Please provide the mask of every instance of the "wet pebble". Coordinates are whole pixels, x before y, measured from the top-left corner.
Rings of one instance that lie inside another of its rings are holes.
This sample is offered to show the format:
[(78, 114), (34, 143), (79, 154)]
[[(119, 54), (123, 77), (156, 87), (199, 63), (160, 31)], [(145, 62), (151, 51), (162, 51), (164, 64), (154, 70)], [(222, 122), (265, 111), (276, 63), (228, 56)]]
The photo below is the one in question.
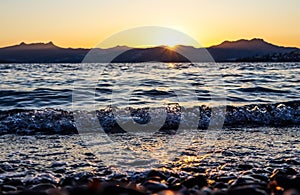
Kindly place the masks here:
[(1, 185), (1, 190), (5, 192), (17, 191), (17, 187), (10, 185), (3, 185), (2, 187)]
[(266, 190), (262, 189), (258, 186), (254, 185), (248, 185), (244, 186), (239, 186), (231, 188), (230, 187), (227, 193), (231, 195), (266, 195), (268, 194)]
[(167, 181), (167, 182), (170, 186), (175, 185), (175, 184), (180, 182), (179, 179), (173, 176), (172, 176), (168, 178)]
[(73, 186), (77, 185), (77, 182), (75, 178), (70, 176), (65, 176), (67, 177), (62, 177), (64, 178), (60, 179), (59, 184), (59, 186)]
[(72, 176), (76, 181), (79, 184), (85, 184), (91, 181), (93, 176), (93, 174), (89, 172), (83, 171), (84, 172), (79, 172), (72, 175)]
[(224, 182), (227, 183), (231, 180), (237, 179), (237, 177), (235, 176), (220, 176), (215, 179), (220, 182)]
[(64, 167), (57, 167), (53, 169), (53, 172), (56, 173), (65, 173), (66, 171), (66, 167), (62, 166)]
[(227, 189), (229, 185), (226, 183), (220, 182), (215, 183), (212, 187), (214, 190), (214, 188), (221, 189)]
[(285, 195), (300, 195), (300, 191), (296, 189), (290, 189), (286, 191), (282, 194)]
[(45, 173), (43, 174), (38, 174), (34, 176), (26, 176), (23, 181), (26, 185), (36, 184), (43, 183), (48, 183), (57, 184), (57, 178), (53, 175), (49, 173)]
[(85, 154), (84, 152), (84, 155), (89, 156), (94, 156), (94, 154), (90, 152), (86, 152)]
[(269, 177), (261, 174), (260, 175), (258, 174), (251, 174), (250, 176), (254, 178), (262, 181), (267, 182), (269, 181)]
[(52, 169), (54, 167), (58, 167), (65, 166), (68, 164), (65, 162), (56, 161), (51, 164)]
[(262, 184), (261, 181), (257, 180), (259, 179), (254, 179), (253, 177), (244, 175), (242, 176), (241, 176), (232, 183), (231, 186), (240, 186), (244, 185), (257, 184), (259, 185)]
[(54, 188), (56, 188), (56, 186), (50, 183), (40, 183), (42, 184), (38, 184), (33, 186), (29, 188), (29, 190), (36, 191), (44, 191)]
[(166, 180), (167, 178), (167, 176), (163, 173), (160, 171), (154, 170), (150, 170), (146, 175), (147, 178), (153, 178), (157, 177), (161, 179), (162, 180)]
[(184, 180), (181, 184), (186, 187), (189, 188), (196, 186), (198, 186), (200, 188), (208, 185), (206, 177), (203, 175), (193, 175), (195, 176), (191, 176)]
[(250, 170), (254, 167), (252, 165), (246, 164), (239, 164), (237, 167), (238, 169), (243, 170)]
[(162, 183), (156, 181), (150, 180), (148, 181), (147, 181), (144, 183), (143, 184), (144, 187), (150, 191), (155, 193), (156, 192), (157, 192), (168, 189), (168, 186)]
[(4, 171), (1, 167), (0, 169), (0, 173), (4, 173), (5, 171), (5, 169)]
[(2, 182), (3, 185), (7, 185), (18, 186), (22, 186), (23, 184), (23, 182), (19, 179), (10, 178), (6, 177), (8, 178), (4, 178)]
[(2, 172), (9, 171), (14, 171), (15, 169), (10, 163), (6, 162), (5, 162), (1, 164), (0, 165), (1, 170), (0, 171), (2, 170)]

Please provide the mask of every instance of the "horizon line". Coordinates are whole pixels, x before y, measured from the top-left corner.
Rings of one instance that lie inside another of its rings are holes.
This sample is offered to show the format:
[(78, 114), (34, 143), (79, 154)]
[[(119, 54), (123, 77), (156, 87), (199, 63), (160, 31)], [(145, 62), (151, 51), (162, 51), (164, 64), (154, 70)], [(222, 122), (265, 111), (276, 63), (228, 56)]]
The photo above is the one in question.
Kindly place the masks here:
[(296, 46), (281, 45), (277, 45), (262, 38), (252, 38), (248, 39), (244, 38), (238, 38), (240, 39), (228, 40), (224, 40), (217, 44), (213, 44), (209, 46), (203, 47), (196, 47), (192, 45), (179, 44), (173, 45), (175, 46), (161, 45), (145, 45), (137, 46), (121, 45), (117, 45), (119, 44), (109, 47), (89, 47), (91, 48), (85, 47), (65, 47), (54, 43), (54, 41), (49, 41), (43, 42), (39, 41), (35, 42), (29, 42), (21, 41), (21, 42), (9, 45), (1, 46), (0, 49), (9, 47), (16, 46), (24, 44), (25, 45), (42, 44), (47, 45), (51, 44), (60, 48), (67, 49), (109, 49), (119, 47), (126, 47), (136, 49), (143, 49), (159, 47), (166, 47), (170, 49), (175, 48), (179, 46), (184, 46), (198, 48), (208, 48), (220, 45), (226, 42), (231, 42), (246, 41), (261, 40), (265, 42), (276, 46), (283, 47), (287, 47), (296, 48), (300, 49), (300, 47)]

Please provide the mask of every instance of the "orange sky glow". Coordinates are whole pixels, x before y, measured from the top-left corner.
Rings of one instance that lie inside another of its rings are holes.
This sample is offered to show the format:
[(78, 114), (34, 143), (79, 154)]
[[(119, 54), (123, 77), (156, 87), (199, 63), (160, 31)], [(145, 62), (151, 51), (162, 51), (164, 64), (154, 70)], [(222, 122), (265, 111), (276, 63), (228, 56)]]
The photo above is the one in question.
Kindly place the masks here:
[[(192, 37), (202, 46), (206, 47), (218, 44), (226, 40), (250, 39), (255, 38), (262, 38), (269, 42), (279, 45), (300, 47), (300, 0), (193, 0), (113, 0), (47, 0), (43, 1), (37, 0), (28, 0), (24, 1), (16, 0), (4, 0), (0, 2), (0, 24), (1, 28), (0, 47), (16, 44), (23, 42), (29, 43), (36, 42), (47, 42), (52, 41), (57, 45), (62, 47), (83, 48), (92, 48), (108, 37), (123, 30), (143, 26), (159, 26), (171, 28), (184, 33)], [(137, 46), (132, 38), (120, 40), (120, 45)], [(172, 45), (177, 44), (176, 40), (163, 41), (167, 39), (162, 37), (160, 41), (153, 43), (153, 45), (158, 45), (166, 43)]]

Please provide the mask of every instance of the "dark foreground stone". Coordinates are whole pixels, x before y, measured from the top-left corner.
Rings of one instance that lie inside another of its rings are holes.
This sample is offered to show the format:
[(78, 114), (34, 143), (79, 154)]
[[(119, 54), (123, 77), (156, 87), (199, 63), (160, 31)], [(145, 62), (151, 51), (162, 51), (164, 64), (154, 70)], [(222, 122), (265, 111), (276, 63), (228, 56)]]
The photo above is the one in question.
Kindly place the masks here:
[(208, 174), (204, 174), (195, 173), (185, 178), (181, 173), (176, 173), (153, 170), (142, 173), (139, 173), (129, 176), (125, 174), (113, 174), (106, 178), (96, 177), (92, 174), (86, 173), (75, 174), (73, 177), (68, 177), (62, 178), (58, 181), (54, 180), (50, 174), (41, 174), (37, 177), (28, 178), (24, 180), (12, 179), (1, 180), (0, 194), (21, 195), (33, 194), (40, 195), (77, 195), (81, 194), (100, 195), (140, 195), (147, 194), (170, 195), (187, 195), (191, 194), (208, 195), (219, 195), (223, 194), (234, 195), (265, 195), (269, 194), (280, 195), (300, 195), (300, 174), (295, 169), (289, 168), (284, 168), (280, 169), (274, 169), (270, 176), (254, 174), (250, 171), (241, 172), (242, 174), (235, 177), (231, 176), (219, 176), (213, 177)]

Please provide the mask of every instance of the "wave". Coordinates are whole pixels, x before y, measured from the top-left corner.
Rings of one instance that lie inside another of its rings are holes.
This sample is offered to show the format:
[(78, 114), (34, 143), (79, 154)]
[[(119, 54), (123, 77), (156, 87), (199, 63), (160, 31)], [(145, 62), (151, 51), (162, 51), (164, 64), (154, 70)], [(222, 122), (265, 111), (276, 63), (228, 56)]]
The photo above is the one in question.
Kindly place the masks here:
[(287, 91), (276, 89), (272, 89), (270, 86), (269, 88), (265, 87), (250, 87), (248, 88), (242, 88), (238, 89), (238, 91), (245, 92), (259, 92), (274, 93), (289, 93), (289, 91)]
[(71, 104), (72, 98), (72, 89), (61, 89), (41, 88), (35, 88), (37, 89), (27, 90), (29, 91), (23, 90), (25, 91), (17, 90), (0, 90), (0, 109), (3, 108), (13, 108), (11, 109), (22, 107), (39, 108), (44, 107), (42, 108), (50, 107), (67, 106)]
[[(47, 109), (33, 110), (17, 109), (4, 111), (0, 111), (0, 134), (16, 134), (20, 135), (41, 134), (74, 134), (78, 133), (76, 120), (74, 118), (76, 111), (70, 111), (48, 108)], [(224, 115), (220, 112), (220, 117), (223, 117), (224, 121), (223, 127), (246, 127), (275, 126), (295, 126), (300, 125), (300, 101), (287, 102), (270, 104), (254, 104), (242, 106), (226, 106), (226, 111)], [(177, 130), (182, 125), (188, 127), (191, 122), (184, 117), (182, 108), (177, 104), (171, 104), (162, 109), (156, 108), (128, 108), (121, 111), (124, 112), (130, 112), (130, 117), (137, 123), (142, 124), (147, 124), (150, 120), (155, 121), (159, 121), (163, 118), (163, 124), (155, 124), (160, 127), (159, 131)], [(105, 109), (98, 110), (94, 112), (97, 117), (99, 123), (106, 133), (116, 133), (125, 132), (116, 121), (115, 113), (112, 107), (108, 107)], [(212, 113), (212, 108), (204, 105), (199, 107), (194, 107), (183, 112), (196, 114), (198, 124), (196, 124), (198, 129), (207, 129), (210, 124)], [(86, 117), (92, 116), (82, 110), (81, 114)], [(222, 112), (220, 108), (215, 110)]]

